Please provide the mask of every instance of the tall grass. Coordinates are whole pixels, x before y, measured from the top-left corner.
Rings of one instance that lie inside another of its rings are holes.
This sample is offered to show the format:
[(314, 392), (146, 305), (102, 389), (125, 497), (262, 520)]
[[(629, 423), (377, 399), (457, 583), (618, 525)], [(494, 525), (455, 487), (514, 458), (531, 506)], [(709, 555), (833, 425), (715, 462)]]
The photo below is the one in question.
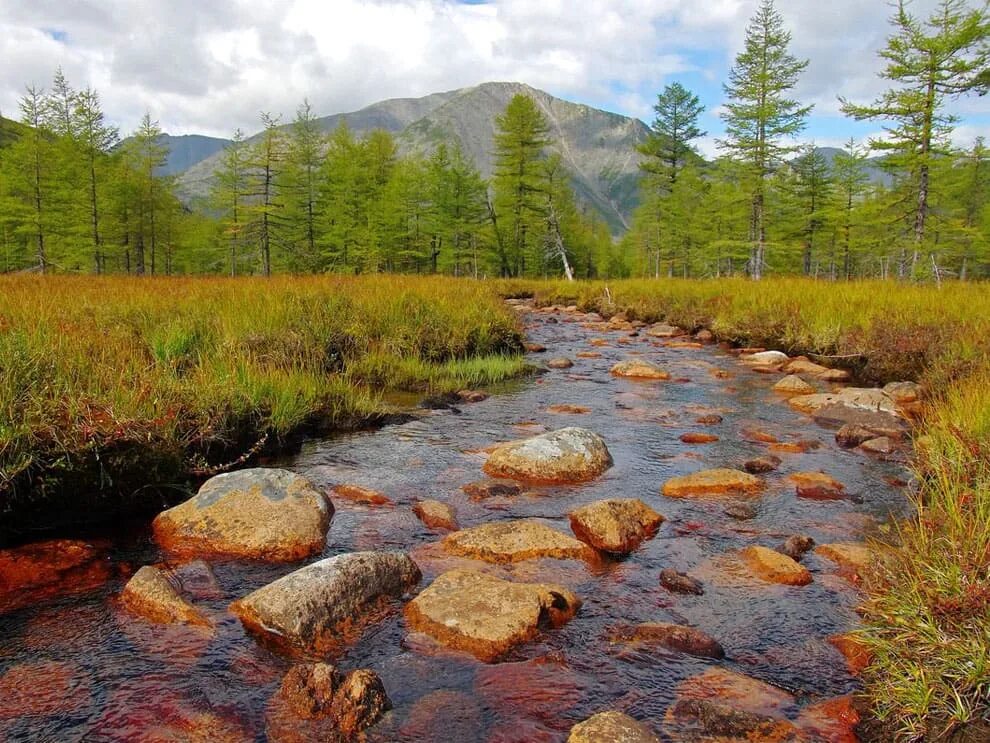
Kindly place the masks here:
[(778, 279), (756, 283), (743, 280), (699, 281), (670, 280), (540, 284), (528, 282), (503, 282), (499, 290), (506, 296), (534, 296), (539, 304), (573, 304), (610, 316), (621, 311), (633, 319), (669, 322), (691, 330), (707, 328), (725, 341), (830, 357), (830, 363), (851, 367), (862, 380), (879, 382), (910, 378), (924, 383), (929, 397), (916, 438), (914, 516), (897, 526), (867, 592), (861, 638), (875, 658), (866, 676), (866, 692), (876, 717), (879, 740), (946, 740), (969, 723), (990, 717), (990, 286), (983, 284), (947, 284), (942, 288), (875, 282), (829, 283), (795, 279)]
[[(516, 320), (489, 286), (466, 280), (396, 277), (242, 279), (151, 279), (0, 276), (0, 502), (7, 511), (70, 485), (79, 489), (129, 484), (128, 474), (180, 477), (185, 473), (239, 454), (262, 439), (279, 440), (307, 425), (345, 426), (372, 420), (386, 411), (380, 396), (388, 390), (446, 391), (493, 382), (521, 372), (521, 338)], [(168, 472), (140, 472), (150, 463)]]

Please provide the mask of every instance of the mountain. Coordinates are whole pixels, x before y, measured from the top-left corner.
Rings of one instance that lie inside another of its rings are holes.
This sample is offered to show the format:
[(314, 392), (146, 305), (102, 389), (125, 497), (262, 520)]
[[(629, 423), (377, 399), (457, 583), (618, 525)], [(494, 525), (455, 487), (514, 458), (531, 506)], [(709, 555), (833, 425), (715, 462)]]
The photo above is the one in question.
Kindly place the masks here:
[(12, 144), (28, 128), (23, 124), (0, 116), (0, 148)]
[[(456, 143), (487, 178), (492, 172), (495, 117), (503, 112), (513, 96), (521, 93), (531, 96), (547, 119), (554, 150), (560, 153), (572, 177), (572, 183), (579, 203), (597, 212), (616, 234), (626, 229), (637, 198), (636, 188), (640, 156), (634, 147), (648, 135), (648, 128), (639, 120), (563, 100), (520, 83), (492, 82), (469, 88), (435, 94), (424, 97), (386, 100), (354, 112), (333, 115), (318, 119), (323, 131), (334, 131), (343, 120), (358, 136), (379, 128), (395, 134), (400, 152), (430, 154), (440, 142)], [(207, 195), (212, 176), (219, 164), (220, 156), (215, 153), (190, 166), (179, 177), (180, 194), (190, 200)]]
[(197, 135), (181, 135), (175, 136), (164, 134), (158, 139), (159, 143), (168, 148), (168, 153), (165, 166), (160, 169), (161, 175), (174, 175), (187, 170), (192, 166), (223, 150), (229, 144), (231, 140)]
[[(887, 171), (883, 169), (882, 162), (882, 157), (873, 157), (866, 160), (864, 164), (864, 171), (868, 177), (870, 183), (890, 187), (894, 180), (892, 175)], [(820, 147), (815, 150), (824, 157), (827, 166), (831, 171), (836, 156), (840, 154), (849, 154), (844, 150), (839, 148), (825, 147)]]

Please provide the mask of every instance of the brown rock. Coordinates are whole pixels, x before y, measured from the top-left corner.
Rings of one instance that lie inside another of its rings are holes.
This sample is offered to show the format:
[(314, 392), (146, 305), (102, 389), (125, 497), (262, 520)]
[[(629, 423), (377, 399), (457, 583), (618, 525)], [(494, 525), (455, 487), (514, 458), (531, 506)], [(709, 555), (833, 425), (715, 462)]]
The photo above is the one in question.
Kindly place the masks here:
[(922, 388), (917, 384), (913, 382), (891, 382), (884, 387), (883, 391), (898, 404), (906, 404), (918, 402), (921, 398), (922, 394)]
[(525, 350), (530, 353), (541, 353), (546, 352), (547, 348), (543, 345), (538, 343), (525, 343)]
[(479, 403), (488, 399), (489, 395), (483, 392), (475, 390), (462, 390), (457, 392), (457, 396), (465, 403)]
[(591, 408), (583, 406), (571, 404), (556, 404), (548, 407), (548, 412), (556, 414), (587, 414), (591, 412)]
[(305, 719), (315, 719), (330, 716), (334, 697), (341, 684), (342, 678), (334, 666), (326, 663), (307, 663), (293, 666), (284, 677), (278, 693), (294, 714)]
[(679, 700), (689, 700), (706, 701), (716, 698), (719, 703), (735, 709), (753, 714), (778, 718), (786, 716), (795, 706), (794, 696), (782, 690), (758, 680), (721, 667), (712, 667), (697, 675), (689, 678), (679, 684), (676, 691)]
[(602, 354), (600, 352), (588, 351), (583, 351), (575, 354), (577, 358), (592, 359), (602, 358)]
[(775, 717), (748, 712), (719, 702), (702, 699), (681, 699), (674, 704), (667, 718), (689, 724), (704, 736), (693, 740), (715, 741), (729, 743), (751, 741), (760, 741), (760, 743), (803, 743), (799, 731), (792, 723)]
[(684, 331), (678, 327), (667, 324), (656, 324), (646, 329), (646, 334), (652, 337), (663, 338), (670, 338), (679, 336), (684, 334)]
[(747, 428), (741, 432), (744, 440), (759, 443), (774, 444), (779, 442), (779, 439), (775, 436), (759, 429)]
[(416, 516), (428, 527), (449, 530), (454, 530), (458, 528), (454, 507), (436, 500), (424, 500), (415, 504), (412, 509)]
[(664, 518), (638, 499), (611, 499), (593, 502), (569, 513), (571, 529), (579, 539), (597, 549), (610, 553), (625, 554), (634, 550), (646, 539), (652, 537), (658, 529)]
[(789, 362), (784, 369), (787, 373), (794, 375), (803, 374), (817, 378), (823, 381), (832, 382), (845, 382), (851, 380), (851, 375), (847, 370), (835, 369), (823, 366), (815, 363), (802, 356), (794, 359)]
[(744, 464), (745, 471), (752, 474), (762, 474), (774, 471), (780, 466), (782, 460), (778, 457), (773, 455), (766, 455), (748, 460)]
[(90, 591), (103, 585), (111, 576), (112, 570), (104, 550), (94, 544), (77, 540), (49, 540), (0, 551), (0, 615), (23, 607), (40, 603), (50, 598)]
[(249, 469), (215, 476), (206, 482), (195, 497), (158, 515), (153, 522), (154, 537), (162, 547), (173, 553), (183, 555), (221, 555), (282, 562), (299, 560), (322, 552), (333, 513), (332, 504), (306, 480), (297, 474), (279, 469)]
[(670, 374), (657, 366), (644, 360), (627, 360), (618, 363), (612, 367), (610, 372), (612, 376), (626, 378), (650, 380), (666, 380), (670, 379)]
[(874, 558), (872, 550), (864, 543), (832, 543), (820, 545), (815, 548), (815, 553), (820, 555), (837, 563), (841, 569), (861, 577), (868, 569)]
[(345, 554), (322, 560), (290, 573), (231, 604), (230, 609), (241, 621), (247, 629), (281, 650), (315, 654), (339, 645), (344, 626), (357, 622), (380, 600), (398, 597), (417, 584), (421, 577), (419, 569), (407, 555), (399, 552), (357, 552)]
[(340, 484), (333, 487), (332, 492), (335, 496), (351, 502), (375, 506), (392, 505), (392, 501), (385, 495), (378, 491), (351, 484)]
[(757, 577), (768, 582), (794, 586), (803, 586), (812, 582), (812, 577), (809, 571), (789, 557), (773, 550), (760, 546), (749, 546), (742, 551), (741, 555), (744, 561)]
[(167, 565), (163, 567), (177, 584), (179, 591), (193, 601), (216, 600), (224, 598), (226, 594), (220, 585), (214, 572), (209, 563), (203, 560), (193, 560), (176, 565)]
[(840, 447), (847, 448), (854, 448), (865, 442), (877, 437), (877, 433), (863, 426), (854, 424), (846, 424), (839, 429), (835, 435), (835, 440)]
[(800, 472), (789, 475), (787, 478), (797, 486), (805, 485), (810, 486), (821, 486), (832, 490), (841, 491), (845, 490), (845, 486), (840, 482), (831, 476), (821, 472), (812, 472)]
[(568, 369), (574, 367), (574, 362), (568, 358), (562, 358), (554, 358), (547, 362), (547, 367), (551, 369)]
[(334, 695), (331, 711), (340, 730), (347, 739), (353, 739), (356, 734), (375, 724), (392, 705), (381, 680), (372, 670), (361, 669), (349, 672)]
[(859, 743), (859, 737), (856, 729), (860, 721), (860, 716), (856, 709), (853, 697), (849, 695), (830, 699), (804, 707), (795, 723), (805, 735), (812, 740), (833, 743)]
[(165, 572), (153, 566), (143, 566), (126, 584), (120, 596), (121, 603), (129, 611), (150, 621), (163, 624), (176, 623), (185, 623), (197, 625), (210, 625), (209, 621), (204, 614), (181, 596), (177, 587)]
[(713, 469), (696, 472), (691, 474), (670, 479), (664, 485), (662, 491), (665, 496), (679, 498), (718, 496), (729, 494), (752, 493), (758, 492), (763, 486), (762, 481), (751, 475), (741, 471), (730, 469)]
[(897, 412), (897, 404), (880, 389), (847, 387), (832, 393), (811, 394), (793, 397), (787, 401), (791, 406), (803, 412), (814, 413), (824, 408), (835, 405), (857, 408), (868, 411), (881, 411), (896, 416)]
[(729, 517), (739, 521), (744, 521), (754, 519), (758, 512), (756, 506), (750, 503), (738, 502), (727, 505), (723, 512)]
[(849, 424), (860, 426), (874, 431), (876, 436), (885, 435), (891, 438), (900, 439), (908, 432), (908, 427), (904, 420), (888, 412), (881, 410), (873, 410), (842, 404), (831, 404), (822, 407), (812, 413), (814, 420), (821, 425), (840, 428)]
[(888, 437), (878, 437), (865, 441), (860, 445), (860, 449), (871, 454), (880, 455), (891, 455), (896, 449), (896, 445), (894, 441)]
[(709, 426), (718, 425), (723, 422), (723, 416), (716, 414), (706, 414), (696, 418), (695, 422), (701, 425), (705, 425)]
[(798, 376), (792, 374), (785, 377), (776, 383), (773, 388), (777, 393), (792, 395), (802, 395), (813, 394), (816, 389)]
[(405, 613), (411, 629), (428, 634), (447, 647), (466, 651), (485, 661), (492, 661), (514, 646), (532, 640), (542, 624), (547, 623), (554, 627), (561, 626), (574, 616), (581, 603), (578, 597), (563, 587), (545, 584), (514, 583), (469, 570), (452, 570), (441, 575), (426, 589), (406, 605)]
[(852, 633), (830, 636), (828, 640), (843, 656), (851, 673), (858, 676), (872, 661), (872, 655), (868, 648), (856, 634)]
[(682, 625), (658, 622), (649, 622), (629, 627), (617, 628), (611, 632), (611, 641), (633, 642), (658, 646), (690, 655), (715, 659), (721, 659), (726, 656), (722, 645), (700, 630)]
[(809, 536), (801, 535), (792, 535), (786, 539), (781, 548), (780, 552), (795, 561), (799, 561), (804, 555), (813, 548), (815, 544), (815, 540)]
[(475, 697), (463, 692), (447, 690), (438, 690), (425, 695), (415, 702), (399, 731), (399, 739), (405, 741), (440, 741), (445, 740), (454, 743), (458, 741), (478, 741), (484, 738), (483, 710)]
[(41, 661), (13, 665), (0, 676), (0, 721), (22, 717), (77, 713), (87, 708), (92, 700), (92, 688), (89, 676), (82, 668), (69, 663), (50, 661)]
[(571, 728), (567, 743), (660, 743), (660, 739), (656, 736), (648, 726), (622, 713), (614, 711), (609, 711), (597, 714)]
[(491, 454), (483, 469), (489, 476), (534, 482), (555, 483), (580, 482), (594, 479), (612, 466), (612, 458), (602, 438), (593, 432), (580, 428), (568, 427), (527, 439), (500, 445)]
[(461, 487), (462, 491), (466, 493), (472, 500), (477, 501), (493, 497), (511, 497), (520, 495), (522, 492), (522, 487), (517, 483), (506, 480), (486, 480), (467, 484)]
[(702, 329), (694, 336), (697, 340), (704, 343), (708, 343), (713, 342), (715, 338), (712, 332), (706, 329)]
[(528, 519), (489, 523), (455, 532), (445, 537), (441, 544), (447, 553), (497, 563), (510, 563), (544, 557), (563, 559), (593, 559), (594, 554), (584, 543), (551, 528), (536, 520)]
[(681, 442), (688, 444), (705, 444), (717, 442), (720, 438), (716, 435), (690, 432), (683, 434), (679, 437)]

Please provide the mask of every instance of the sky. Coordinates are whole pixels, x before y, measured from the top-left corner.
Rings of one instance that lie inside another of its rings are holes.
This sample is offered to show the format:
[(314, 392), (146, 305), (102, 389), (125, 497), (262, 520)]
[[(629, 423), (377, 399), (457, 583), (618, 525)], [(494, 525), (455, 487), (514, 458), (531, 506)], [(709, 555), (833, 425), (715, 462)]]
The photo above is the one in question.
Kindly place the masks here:
[[(354, 110), (386, 98), (419, 96), (495, 80), (524, 82), (556, 96), (651, 121), (657, 92), (675, 80), (698, 94), (706, 108), (701, 125), (709, 133), (697, 143), (706, 156), (714, 154), (723, 126), (718, 114), (725, 98), (722, 88), (758, 0), (261, 0), (0, 0), (0, 114), (14, 118), (26, 84), (46, 86), (59, 65), (75, 88), (91, 86), (99, 92), (108, 118), (125, 134), (133, 130), (146, 110), (169, 133), (229, 137), (235, 128), (257, 132), (261, 110), (282, 115), (287, 122), (305, 98), (319, 116)], [(797, 99), (815, 106), (802, 140), (835, 147), (852, 136), (861, 139), (881, 132), (876, 123), (850, 121), (840, 114), (838, 95), (865, 104), (886, 87), (877, 53), (888, 36), (890, 7), (886, 0), (778, 0), (777, 5), (792, 36), (792, 53), (810, 63), (794, 93)], [(964, 99), (951, 105), (961, 119), (954, 138), (964, 146), (980, 133), (990, 134), (990, 96)], [(912, 0), (911, 9), (926, 17), (938, 0)]]

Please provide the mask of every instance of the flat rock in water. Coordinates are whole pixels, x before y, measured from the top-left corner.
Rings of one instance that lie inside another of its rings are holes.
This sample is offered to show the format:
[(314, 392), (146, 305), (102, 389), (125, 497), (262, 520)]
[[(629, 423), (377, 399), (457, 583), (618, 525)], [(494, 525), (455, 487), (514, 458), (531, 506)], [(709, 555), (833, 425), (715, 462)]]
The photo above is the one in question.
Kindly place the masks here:
[(578, 559), (594, 559), (594, 553), (586, 544), (551, 528), (536, 520), (526, 519), (489, 523), (455, 532), (445, 537), (441, 544), (447, 553), (482, 560), (493, 563), (510, 563), (537, 558)]
[(351, 484), (340, 484), (333, 487), (332, 491), (335, 496), (348, 501), (368, 505), (378, 506), (391, 505), (392, 501), (384, 494), (378, 491), (360, 486)]
[(867, 440), (860, 445), (861, 450), (869, 453), (883, 456), (891, 454), (896, 450), (896, 444), (890, 437), (878, 437)]
[(904, 420), (888, 412), (881, 410), (871, 410), (843, 404), (830, 404), (815, 411), (812, 416), (816, 423), (830, 427), (842, 427), (850, 424), (867, 428), (873, 430), (876, 436), (888, 436), (892, 438), (900, 438), (907, 433), (908, 427)]
[(845, 382), (851, 379), (851, 375), (849, 371), (841, 369), (836, 369), (817, 364), (802, 356), (792, 360), (783, 368), (788, 374), (797, 375), (803, 374), (814, 377), (823, 381), (832, 382)]
[(445, 646), (471, 653), (483, 661), (491, 662), (513, 647), (535, 638), (541, 625), (561, 626), (572, 618), (580, 606), (580, 599), (567, 589), (557, 585), (518, 583), (503, 580), (471, 570), (452, 570), (441, 575), (426, 589), (405, 606), (405, 615), (411, 628), (429, 635)]
[(685, 498), (715, 496), (730, 494), (755, 493), (762, 489), (764, 482), (750, 474), (738, 470), (721, 468), (701, 471), (683, 476), (671, 478), (664, 485), (662, 491), (665, 496), (677, 498)]
[(799, 586), (807, 585), (812, 582), (812, 577), (809, 571), (790, 557), (765, 547), (759, 546), (749, 546), (740, 552), (743, 560), (756, 576), (765, 581), (784, 585)]
[(812, 414), (828, 406), (835, 405), (842, 405), (854, 408), (859, 408), (869, 411), (879, 411), (888, 413), (895, 417), (899, 414), (896, 402), (880, 389), (847, 387), (836, 392), (801, 395), (790, 398), (788, 404), (800, 411)]
[(577, 509), (569, 514), (571, 529), (578, 538), (596, 549), (611, 553), (624, 554), (633, 551), (646, 539), (654, 535), (664, 518), (638, 499), (610, 499), (595, 502)]
[(795, 698), (785, 691), (761, 681), (721, 667), (712, 667), (707, 670), (680, 683), (676, 690), (678, 700), (697, 700), (701, 701), (714, 700), (731, 708), (757, 715), (776, 717), (784, 717), (795, 708)]
[(696, 444), (707, 444), (719, 441), (719, 436), (712, 434), (701, 433), (695, 432), (689, 432), (681, 435), (679, 438), (682, 443), (698, 445)]
[(803, 556), (815, 546), (815, 540), (809, 536), (801, 535), (792, 535), (786, 539), (781, 548), (780, 552), (795, 561), (799, 561)]
[(763, 474), (774, 471), (779, 467), (782, 462), (780, 458), (774, 455), (764, 455), (766, 456), (757, 457), (746, 461), (743, 466), (746, 472), (752, 474)]
[(416, 516), (428, 527), (451, 530), (457, 529), (456, 513), (453, 507), (440, 501), (427, 499), (416, 503), (412, 509)]
[(644, 360), (627, 360), (618, 363), (611, 368), (610, 372), (611, 376), (627, 378), (651, 380), (666, 380), (670, 379), (670, 374), (659, 367), (651, 363)]
[(612, 631), (609, 635), (613, 641), (633, 642), (656, 646), (698, 657), (721, 659), (726, 656), (721, 644), (700, 630), (682, 625), (659, 622), (649, 622), (629, 627), (619, 628)]
[(801, 377), (791, 374), (777, 382), (773, 388), (777, 393), (792, 395), (807, 395), (815, 393), (815, 388), (811, 385), (804, 381)]
[(821, 472), (809, 472), (800, 472), (789, 475), (788, 479), (797, 486), (818, 486), (838, 491), (844, 491), (846, 486), (831, 476)]
[(844, 425), (836, 432), (835, 437), (836, 443), (843, 448), (854, 448), (862, 444), (867, 441), (877, 438), (878, 432), (860, 425), (848, 423)]
[(112, 571), (105, 550), (92, 543), (78, 540), (47, 540), (0, 551), (0, 614), (38, 603), (48, 598), (86, 592), (102, 586), (111, 576)]
[(561, 357), (563, 358), (554, 358), (547, 362), (546, 366), (551, 369), (568, 369), (574, 367), (574, 362), (568, 358)]
[(144, 566), (134, 574), (125, 586), (120, 596), (121, 603), (129, 612), (153, 622), (162, 624), (183, 623), (198, 625), (209, 625), (209, 621), (203, 613), (181, 596), (178, 589), (165, 572), (154, 566)]
[(300, 560), (322, 551), (333, 513), (332, 505), (307, 479), (286, 470), (255, 468), (216, 476), (206, 482), (195, 497), (158, 515), (152, 523), (156, 541), (169, 552), (184, 555), (221, 555), (282, 562)]
[(520, 495), (523, 491), (522, 487), (516, 482), (505, 480), (484, 480), (463, 485), (460, 489), (472, 499), (476, 501), (494, 497), (510, 497)]
[(672, 592), (681, 594), (702, 595), (704, 594), (703, 584), (696, 579), (691, 577), (685, 573), (681, 573), (671, 568), (664, 568), (660, 574), (660, 583), (663, 587)]
[(614, 711), (600, 713), (572, 727), (566, 743), (660, 743), (660, 739), (647, 725), (639, 722), (623, 713)]
[(686, 334), (681, 328), (667, 324), (656, 324), (646, 329), (645, 333), (650, 336), (660, 338), (671, 338)]
[(399, 597), (419, 582), (421, 575), (418, 567), (406, 554), (398, 552), (358, 552), (340, 555), (319, 561), (291, 573), (233, 603), (230, 608), (247, 629), (281, 649), (294, 650), (309, 654), (316, 654), (335, 645), (339, 638), (339, 628), (346, 623), (356, 622), (380, 599)]
[(842, 568), (861, 576), (867, 570), (874, 559), (873, 551), (864, 543), (850, 543), (838, 543), (822, 544), (815, 548), (815, 553), (835, 562)]
[(533, 482), (552, 483), (580, 482), (594, 479), (612, 466), (612, 458), (603, 439), (595, 433), (582, 428), (568, 427), (523, 440), (500, 445), (494, 449), (484, 467), (485, 472), (493, 477)]
[(755, 353), (741, 356), (741, 361), (747, 364), (759, 366), (776, 367), (781, 366), (789, 361), (789, 357), (785, 353), (777, 351), (763, 351)]

